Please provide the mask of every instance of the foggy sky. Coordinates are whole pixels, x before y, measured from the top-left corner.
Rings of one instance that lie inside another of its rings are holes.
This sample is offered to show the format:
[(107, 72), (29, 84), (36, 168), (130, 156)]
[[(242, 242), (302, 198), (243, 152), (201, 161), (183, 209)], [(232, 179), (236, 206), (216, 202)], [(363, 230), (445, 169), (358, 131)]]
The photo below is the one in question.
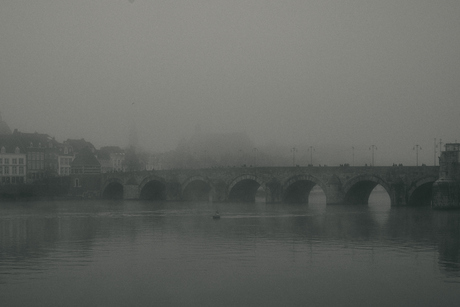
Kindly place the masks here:
[(179, 140), (191, 134), (198, 123), (203, 131), (214, 132), (246, 131), (256, 145), (276, 143), (292, 147), (336, 147), (348, 156), (343, 162), (350, 163), (351, 145), (356, 148), (357, 158), (370, 159), (369, 145), (377, 145), (377, 164), (406, 163), (415, 164), (414, 144), (421, 145), (420, 163), (433, 164), (433, 138), (453, 142), (460, 137), (460, 0), (320, 0), (314, 1), (224, 0), (136, 0), (132, 3), (127, 0), (2, 0), (0, 6), (0, 112), (11, 128), (26, 132), (48, 133), (60, 141), (70, 138), (85, 138), (97, 146), (127, 144), (128, 130), (135, 121), (141, 144), (146, 148), (158, 151), (174, 149)]

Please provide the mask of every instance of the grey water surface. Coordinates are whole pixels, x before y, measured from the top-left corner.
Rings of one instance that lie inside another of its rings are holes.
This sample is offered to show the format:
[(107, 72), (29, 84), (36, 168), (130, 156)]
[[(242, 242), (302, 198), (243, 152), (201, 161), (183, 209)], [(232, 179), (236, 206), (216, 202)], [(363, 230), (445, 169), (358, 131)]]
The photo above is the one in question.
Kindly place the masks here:
[[(380, 189), (372, 193), (369, 206), (325, 206), (323, 193), (312, 192), (309, 204), (294, 204), (175, 202), (113, 201), (103, 200), (79, 201), (0, 202), (0, 306), (9, 306), (460, 306), (460, 211), (435, 211), (425, 207), (390, 208), (387, 194)], [(222, 217), (215, 221), (212, 216), (217, 209)]]

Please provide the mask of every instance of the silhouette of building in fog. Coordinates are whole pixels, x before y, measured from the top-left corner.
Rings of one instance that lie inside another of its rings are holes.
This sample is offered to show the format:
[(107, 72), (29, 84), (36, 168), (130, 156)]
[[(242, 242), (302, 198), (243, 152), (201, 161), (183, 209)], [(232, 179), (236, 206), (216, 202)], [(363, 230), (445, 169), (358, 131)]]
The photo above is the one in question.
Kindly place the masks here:
[(0, 114), (0, 135), (5, 134), (11, 134), (12, 132), (10, 128), (6, 122), (2, 120), (1, 111)]

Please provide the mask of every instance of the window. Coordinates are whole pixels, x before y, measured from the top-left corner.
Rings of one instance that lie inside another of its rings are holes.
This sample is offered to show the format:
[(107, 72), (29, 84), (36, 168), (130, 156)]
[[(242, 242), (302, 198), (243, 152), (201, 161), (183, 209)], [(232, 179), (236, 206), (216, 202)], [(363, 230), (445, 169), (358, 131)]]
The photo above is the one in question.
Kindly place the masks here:
[(3, 160), (4, 159), (0, 158), (0, 164), (3, 164)]
[(24, 167), (23, 166), (19, 166), (19, 174), (22, 175), (24, 174)]
[(75, 180), (75, 187), (79, 187), (80, 185), (79, 180), (77, 177)]
[(12, 164), (17, 164), (17, 159), (15, 158), (12, 159)]
[(7, 165), (4, 169), (4, 174), (9, 174), (9, 168)]
[(17, 166), (13, 166), (12, 169), (12, 173), (13, 175), (17, 175)]
[(3, 168), (4, 167), (0, 166), (0, 175), (3, 174)]
[(4, 164), (9, 164), (9, 158), (5, 158), (4, 160)]
[[(19, 158), (19, 164), (24, 164), (24, 159), (23, 158)], [(0, 164), (1, 164), (1, 163), (0, 162)]]
[(20, 153), (20, 150), (17, 146), (15, 149), (15, 153), (17, 154)]

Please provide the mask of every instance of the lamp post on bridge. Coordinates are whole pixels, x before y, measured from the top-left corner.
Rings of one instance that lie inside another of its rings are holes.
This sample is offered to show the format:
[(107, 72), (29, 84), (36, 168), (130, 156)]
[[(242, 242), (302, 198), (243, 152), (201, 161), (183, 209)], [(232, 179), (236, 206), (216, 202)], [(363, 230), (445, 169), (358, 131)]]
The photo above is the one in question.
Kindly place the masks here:
[(354, 146), (352, 146), (352, 166), (354, 166), (354, 150), (355, 150)]
[(241, 166), (245, 165), (244, 160), (245, 160), (244, 157), (244, 151), (245, 150), (239, 149), (240, 159)]
[(297, 152), (297, 148), (295, 147), (294, 146), (291, 150), (291, 151), (293, 154), (293, 166), (295, 166), (295, 153)]
[(419, 149), (421, 150), (423, 149), (419, 146), (421, 145), (416, 144), (413, 148), (414, 151), (415, 149), (416, 153), (416, 166), (418, 166), (418, 153)]
[(371, 150), (372, 150), (372, 162), (371, 166), (374, 166), (374, 150), (377, 150), (377, 147), (374, 145), (370, 145), (372, 146), (368, 149)]
[(204, 150), (204, 168), (207, 168), (207, 150)]
[(311, 145), (308, 149), (308, 150), (310, 153), (310, 165), (313, 165), (312, 160), (312, 155), (313, 151), (315, 151), (314, 147), (312, 146)]

